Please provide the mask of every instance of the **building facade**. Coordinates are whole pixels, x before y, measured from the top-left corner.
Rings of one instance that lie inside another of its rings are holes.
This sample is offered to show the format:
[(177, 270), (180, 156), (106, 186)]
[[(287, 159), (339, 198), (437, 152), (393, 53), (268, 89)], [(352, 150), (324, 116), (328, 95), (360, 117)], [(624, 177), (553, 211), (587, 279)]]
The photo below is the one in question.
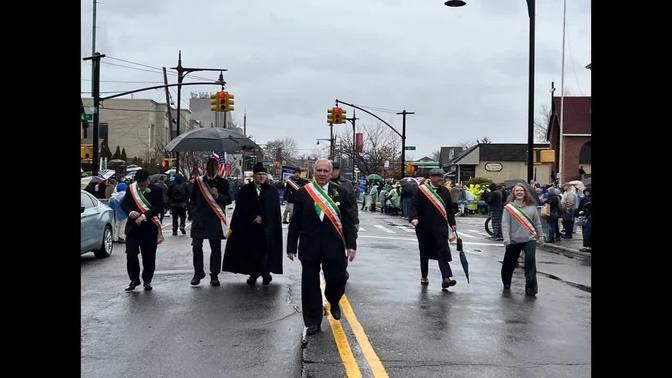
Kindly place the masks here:
[(579, 166), (583, 168), (589, 178), (592, 172), (592, 144), (591, 97), (575, 97), (565, 96), (562, 112), (566, 118), (563, 122), (562, 139), (562, 154), (560, 154), (560, 139), (561, 97), (553, 97), (547, 133), (547, 139), (556, 153), (555, 163), (553, 165), (553, 171), (558, 172), (560, 168), (559, 162), (562, 155), (562, 172), (560, 172), (560, 182), (565, 182), (580, 179)]

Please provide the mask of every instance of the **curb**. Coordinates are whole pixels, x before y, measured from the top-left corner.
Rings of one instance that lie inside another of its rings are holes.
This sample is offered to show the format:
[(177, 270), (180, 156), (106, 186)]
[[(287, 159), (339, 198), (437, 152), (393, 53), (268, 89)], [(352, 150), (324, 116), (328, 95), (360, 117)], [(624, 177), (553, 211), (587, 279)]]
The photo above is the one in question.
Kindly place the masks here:
[(544, 245), (539, 248), (543, 250), (552, 253), (561, 254), (573, 258), (577, 257), (585, 261), (590, 266), (591, 262), (592, 253), (583, 252), (573, 249), (549, 243), (545, 243)]

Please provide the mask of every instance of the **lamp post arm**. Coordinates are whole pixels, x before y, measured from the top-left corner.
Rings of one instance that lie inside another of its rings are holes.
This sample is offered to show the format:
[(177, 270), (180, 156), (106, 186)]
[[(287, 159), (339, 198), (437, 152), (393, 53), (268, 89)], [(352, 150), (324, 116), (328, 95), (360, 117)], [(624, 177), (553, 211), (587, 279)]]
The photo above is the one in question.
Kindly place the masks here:
[(373, 113), (370, 112), (365, 109), (362, 108), (355, 105), (344, 102), (337, 99), (336, 98), (336, 102), (337, 106), (340, 103), (347, 105), (359, 110), (363, 111), (379, 120), (380, 121), (393, 130), (397, 135), (403, 139), (404, 138), (402, 134), (400, 133), (393, 127), (387, 122), (382, 119)]

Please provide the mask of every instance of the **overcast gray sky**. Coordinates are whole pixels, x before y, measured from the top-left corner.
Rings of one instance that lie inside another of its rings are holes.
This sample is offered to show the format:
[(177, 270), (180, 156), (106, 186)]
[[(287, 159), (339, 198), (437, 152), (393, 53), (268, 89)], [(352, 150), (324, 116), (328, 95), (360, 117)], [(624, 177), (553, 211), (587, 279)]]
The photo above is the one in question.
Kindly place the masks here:
[[(248, 130), (259, 142), (291, 136), (305, 152), (315, 147), (315, 138), (329, 138), (325, 112), (337, 99), (367, 107), (401, 131), (401, 116), (393, 114), (404, 109), (417, 113), (407, 117), (407, 145), (417, 145), (411, 157), (420, 158), (443, 146), (451, 146), (487, 136), (495, 143), (527, 143), (529, 23), (526, 0), (467, 0), (467, 5), (459, 8), (446, 7), (441, 0), (285, 0), (281, 1), (243, 0), (236, 1), (190, 0), (109, 0), (97, 5), (96, 50), (109, 56), (154, 67), (176, 66), (178, 50), (182, 50), (183, 65), (193, 67), (224, 67), (228, 90), (236, 95), (233, 117), (242, 123), (243, 111), (247, 112)], [(563, 0), (537, 0), (536, 24), (535, 116), (540, 118), (543, 106), (550, 108), (551, 81), (555, 81), (556, 95), (560, 95)], [(591, 2), (587, 0), (567, 0), (565, 95), (591, 95), (591, 75), (585, 67), (591, 61)], [(103, 64), (101, 70), (101, 91), (120, 91), (161, 84), (162, 73)], [(81, 0), (81, 57), (91, 55), (92, 31), (92, 0)], [(91, 91), (91, 67), (89, 61), (81, 63), (81, 91)], [(183, 87), (182, 106), (187, 108), (190, 91), (216, 91), (216, 87)], [(134, 96), (165, 102), (164, 90), (155, 90)], [(104, 57), (105, 62), (153, 71), (157, 70)], [(359, 123), (375, 125), (378, 121), (358, 111)], [(189, 74), (186, 81), (195, 80), (192, 75), (216, 79), (218, 72)], [(148, 83), (121, 83), (112, 81), (142, 81)], [(176, 82), (174, 75), (169, 75), (169, 82)]]

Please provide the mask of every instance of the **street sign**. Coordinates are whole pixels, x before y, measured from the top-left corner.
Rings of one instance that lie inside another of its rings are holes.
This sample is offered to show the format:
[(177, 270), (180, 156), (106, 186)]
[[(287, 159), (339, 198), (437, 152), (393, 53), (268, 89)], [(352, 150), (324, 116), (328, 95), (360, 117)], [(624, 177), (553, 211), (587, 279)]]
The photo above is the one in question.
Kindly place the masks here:
[(416, 146), (405, 146), (405, 150), (416, 150)]
[(81, 121), (92, 121), (93, 119), (93, 114), (83, 113), (81, 113)]
[(389, 168), (390, 164), (389, 165), (389, 160), (385, 160), (384, 163), (384, 168)]

